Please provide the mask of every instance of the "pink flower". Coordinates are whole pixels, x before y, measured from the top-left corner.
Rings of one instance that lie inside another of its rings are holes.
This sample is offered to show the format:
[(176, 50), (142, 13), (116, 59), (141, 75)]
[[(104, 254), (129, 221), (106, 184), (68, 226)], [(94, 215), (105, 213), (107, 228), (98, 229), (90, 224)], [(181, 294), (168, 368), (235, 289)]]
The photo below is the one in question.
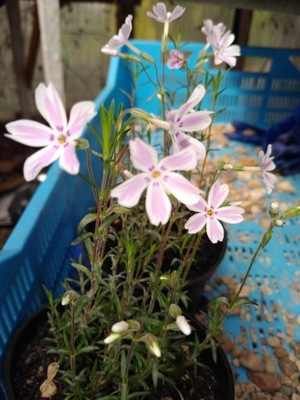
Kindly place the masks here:
[(222, 23), (216, 24), (218, 25), (213, 25), (213, 21), (210, 19), (208, 19), (203, 21), (203, 26), (201, 29), (202, 33), (206, 36), (206, 39), (209, 44), (211, 44), (214, 42), (213, 37), (214, 35), (221, 36), (226, 30), (226, 26)]
[(191, 145), (193, 146), (197, 153), (197, 159), (203, 159), (205, 156), (205, 146), (199, 141), (190, 136), (187, 135), (183, 132), (191, 132), (200, 131), (208, 127), (211, 122), (211, 116), (210, 118), (211, 111), (194, 111), (194, 107), (201, 102), (205, 94), (205, 89), (203, 85), (198, 85), (185, 103), (177, 110), (172, 110), (167, 113), (167, 119), (170, 124), (169, 134), (171, 135), (173, 146), (175, 151), (179, 151)]
[(230, 67), (234, 67), (236, 64), (236, 57), (240, 55), (240, 46), (236, 45), (232, 45), (235, 38), (234, 34), (229, 31), (225, 32), (226, 28), (224, 24), (220, 23), (214, 26), (212, 20), (209, 19), (204, 21), (204, 25), (201, 30), (205, 34), (207, 42), (213, 49), (214, 59), (215, 64), (218, 65), (224, 62), (230, 66)]
[(235, 37), (229, 30), (224, 35), (220, 36), (213, 44), (214, 59), (215, 64), (218, 65), (224, 62), (231, 67), (235, 66), (237, 61), (236, 57), (241, 55), (240, 50), (240, 46), (236, 45), (232, 45)]
[(244, 211), (244, 209), (236, 205), (222, 206), (229, 193), (229, 189), (227, 184), (220, 184), (219, 182), (215, 182), (212, 186), (209, 193), (207, 203), (202, 197), (197, 204), (188, 207), (189, 209), (198, 213), (189, 218), (185, 225), (185, 227), (191, 235), (202, 230), (206, 226), (206, 231), (208, 236), (212, 243), (215, 243), (224, 239), (224, 230), (220, 221), (233, 224), (241, 222), (243, 219), (241, 215)]
[(258, 155), (259, 159), (259, 163), (262, 173), (262, 174), (261, 178), (266, 188), (268, 194), (271, 193), (275, 183), (277, 179), (275, 175), (269, 172), (273, 170), (277, 167), (273, 161), (271, 161), (275, 158), (270, 156), (271, 154), (272, 148), (271, 144), (269, 144), (265, 153), (261, 150)]
[(164, 23), (173, 21), (177, 19), (184, 13), (185, 10), (186, 9), (180, 6), (176, 6), (172, 12), (168, 12), (164, 3), (160, 2), (157, 3), (157, 4), (153, 6), (153, 13), (149, 11), (147, 12), (147, 16), (152, 18), (159, 22)]
[(77, 103), (71, 109), (69, 121), (67, 121), (66, 113), (61, 100), (54, 86), (50, 83), (48, 87), (41, 83), (37, 88), (35, 94), (35, 100), (37, 108), (41, 114), (50, 125), (49, 127), (41, 123), (29, 120), (20, 120), (9, 123), (6, 126), (8, 132), (5, 136), (18, 142), (33, 147), (44, 147), (26, 159), (24, 166), (24, 176), (26, 181), (30, 181), (36, 178), (41, 170), (58, 159), (60, 168), (71, 174), (77, 174), (79, 171), (79, 162), (76, 153), (76, 147), (77, 139), (81, 136), (84, 126), (92, 117), (96, 115), (94, 103), (90, 101), (85, 101)]
[(117, 54), (116, 50), (122, 46), (122, 45), (127, 44), (127, 42), (131, 33), (132, 29), (132, 15), (128, 15), (126, 19), (125, 18), (125, 22), (119, 30), (118, 35), (114, 35), (112, 39), (109, 40), (109, 41), (101, 50), (104, 54), (117, 55)]
[(154, 148), (140, 140), (142, 139), (137, 138), (129, 142), (130, 153), (133, 166), (143, 172), (130, 178), (122, 183), (111, 191), (111, 197), (117, 198), (120, 205), (131, 208), (137, 205), (144, 190), (147, 189), (146, 196), (146, 211), (150, 221), (154, 225), (164, 224), (169, 220), (171, 211), (171, 202), (167, 195), (170, 193), (182, 203), (187, 205), (191, 205), (197, 202), (200, 198), (200, 190), (180, 174), (173, 171), (178, 170), (190, 171), (196, 167), (197, 161), (195, 151), (190, 147), (185, 150), (164, 158), (158, 162), (158, 156)]
[(179, 50), (175, 50), (175, 49), (170, 51), (170, 57), (167, 62), (167, 66), (171, 69), (179, 69), (184, 65), (185, 59), (184, 54)]

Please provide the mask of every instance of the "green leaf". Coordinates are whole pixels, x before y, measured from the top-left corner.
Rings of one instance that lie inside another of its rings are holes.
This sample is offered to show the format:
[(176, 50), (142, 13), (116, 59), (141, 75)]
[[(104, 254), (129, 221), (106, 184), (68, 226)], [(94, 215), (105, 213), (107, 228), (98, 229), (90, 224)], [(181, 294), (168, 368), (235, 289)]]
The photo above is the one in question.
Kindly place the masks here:
[(255, 301), (253, 301), (247, 298), (238, 298), (234, 303), (232, 306), (233, 307), (238, 307), (246, 305), (253, 305), (259, 307), (259, 304)]
[(85, 346), (80, 349), (80, 350), (76, 352), (76, 356), (77, 355), (88, 353), (91, 353), (99, 350), (100, 349), (96, 346)]
[(82, 232), (86, 226), (95, 221), (97, 217), (97, 214), (95, 213), (90, 213), (86, 215), (85, 216), (80, 222), (77, 229), (78, 232)]

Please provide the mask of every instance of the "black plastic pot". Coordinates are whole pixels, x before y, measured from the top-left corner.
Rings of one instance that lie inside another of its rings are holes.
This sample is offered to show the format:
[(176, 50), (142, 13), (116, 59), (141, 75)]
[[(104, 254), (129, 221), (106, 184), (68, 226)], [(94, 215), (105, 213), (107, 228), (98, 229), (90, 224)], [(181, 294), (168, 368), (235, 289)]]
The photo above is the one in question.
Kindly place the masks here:
[(195, 259), (194, 263), (190, 270), (188, 277), (188, 281), (185, 286), (188, 293), (188, 297), (190, 298), (189, 309), (191, 313), (199, 311), (199, 309), (205, 309), (205, 298), (203, 295), (204, 290), (207, 283), (213, 275), (223, 259), (227, 249), (228, 238), (226, 230), (224, 228), (224, 240), (213, 245), (209, 240), (206, 235), (203, 238), (205, 242), (203, 248), (204, 257), (199, 257)]
[[(7, 400), (21, 400), (21, 397), (16, 397), (13, 384), (13, 380), (15, 373), (16, 357), (18, 357), (19, 351), (32, 341), (35, 335), (42, 334), (44, 328), (47, 322), (47, 310), (43, 308), (38, 311), (18, 329), (12, 340), (10, 341), (5, 355), (4, 372), (4, 387)], [(221, 394), (220, 399), (225, 400), (234, 400), (234, 382), (231, 368), (227, 358), (221, 347), (217, 347), (217, 363), (214, 362), (210, 348), (201, 353), (201, 359), (202, 363), (211, 369), (215, 375), (216, 379), (220, 385), (219, 390)], [(202, 341), (205, 337), (205, 328), (200, 324), (196, 318), (189, 314), (185, 315), (193, 326), (200, 341)]]

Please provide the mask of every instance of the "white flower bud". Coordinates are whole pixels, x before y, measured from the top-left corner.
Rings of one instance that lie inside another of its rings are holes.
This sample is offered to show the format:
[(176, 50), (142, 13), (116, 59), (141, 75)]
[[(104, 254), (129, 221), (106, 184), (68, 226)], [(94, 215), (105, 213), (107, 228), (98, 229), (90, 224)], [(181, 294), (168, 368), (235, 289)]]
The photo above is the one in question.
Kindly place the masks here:
[(104, 343), (106, 344), (110, 344), (121, 338), (121, 335), (118, 333), (113, 333), (111, 334), (107, 337), (104, 339)]
[(233, 165), (231, 164), (224, 164), (223, 167), (224, 170), (232, 170), (233, 169)]
[(145, 342), (148, 349), (148, 350), (158, 358), (161, 357), (161, 351), (157, 341), (155, 337), (151, 334), (147, 333), (142, 338), (143, 341)]
[(127, 322), (122, 320), (123, 321), (120, 321), (114, 324), (111, 329), (113, 331), (111, 332), (118, 333), (125, 332), (127, 331), (129, 326)]
[(284, 221), (280, 219), (276, 219), (275, 221), (274, 219), (274, 225), (278, 227), (282, 227), (284, 225)]
[(181, 332), (188, 336), (189, 335), (191, 334), (191, 327), (186, 319), (183, 315), (179, 315), (176, 319), (176, 323)]

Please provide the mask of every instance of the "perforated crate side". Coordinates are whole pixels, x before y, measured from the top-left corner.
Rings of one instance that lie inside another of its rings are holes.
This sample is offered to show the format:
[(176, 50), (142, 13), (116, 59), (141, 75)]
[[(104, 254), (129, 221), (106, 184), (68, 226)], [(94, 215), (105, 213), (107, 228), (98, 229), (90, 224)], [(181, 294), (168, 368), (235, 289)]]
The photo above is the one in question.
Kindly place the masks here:
[[(278, 49), (241, 47), (241, 55), (248, 58), (257, 58), (267, 60), (270, 67), (270, 72), (250, 72), (233, 69), (227, 71), (221, 88), (226, 88), (219, 98), (216, 111), (226, 109), (216, 116), (215, 122), (231, 123), (235, 118), (265, 129), (291, 115), (295, 106), (300, 102), (300, 72), (294, 64), (293, 59), (300, 57), (300, 50), (294, 49)], [(136, 100), (136, 106), (144, 109), (157, 115), (161, 115), (161, 103), (155, 95), (155, 88), (150, 82), (150, 78), (141, 72), (139, 76)], [(134, 40), (133, 44), (141, 50), (151, 55), (158, 66), (157, 73), (161, 76), (162, 71), (160, 57), (160, 42), (152, 41), (142, 41)], [(169, 70), (166, 66), (165, 71), (166, 88), (172, 88), (175, 82), (177, 88), (181, 84), (186, 82), (186, 72), (179, 70)], [(191, 43), (183, 46), (182, 50), (188, 55), (188, 63), (190, 68), (194, 67), (199, 53), (204, 47), (204, 43)], [(208, 92), (204, 98), (201, 107), (210, 110), (212, 106), (212, 95)], [(216, 76), (218, 70), (211, 65), (205, 68), (211, 75)], [(176, 106), (180, 105), (185, 99), (179, 90), (177, 98)], [(155, 68), (151, 66), (146, 70), (150, 77), (155, 78)], [(199, 82), (205, 82), (199, 74)]]

